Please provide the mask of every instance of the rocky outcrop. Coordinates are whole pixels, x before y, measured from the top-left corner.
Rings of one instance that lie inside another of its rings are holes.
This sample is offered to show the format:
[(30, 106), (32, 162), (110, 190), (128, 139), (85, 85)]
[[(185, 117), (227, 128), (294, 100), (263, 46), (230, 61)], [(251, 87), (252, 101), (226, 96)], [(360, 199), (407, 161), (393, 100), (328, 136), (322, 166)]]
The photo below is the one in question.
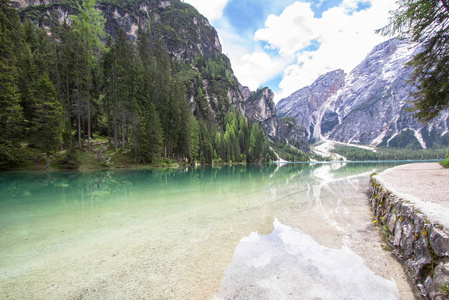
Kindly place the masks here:
[(341, 70), (333, 71), (318, 78), (311, 86), (301, 89), (287, 98), (281, 100), (277, 105), (279, 114), (297, 118), (298, 122), (306, 128), (309, 140), (316, 141), (324, 138), (335, 141), (376, 146), (380, 145), (401, 148), (430, 148), (445, 147), (449, 142), (449, 110), (445, 111), (437, 118), (428, 124), (423, 124), (414, 119), (413, 113), (408, 110), (411, 106), (412, 97), (410, 93), (416, 91), (415, 87), (408, 82), (409, 78), (413, 71), (412, 67), (405, 65), (413, 56), (421, 51), (418, 45), (402, 40), (391, 39), (375, 47), (367, 57), (353, 70), (346, 77)]
[(245, 105), (246, 109), (245, 110), (246, 116), (250, 118), (251, 120), (255, 120), (261, 123), (277, 115), (276, 111), (276, 107), (274, 101), (274, 94), (271, 90), (267, 88), (262, 88), (264, 89), (260, 89), (245, 100)]
[(429, 220), (425, 214), (414, 207), (414, 205), (397, 196), (387, 189), (374, 177), (371, 177), (370, 186), (368, 193), (369, 200), (373, 208), (374, 213), (377, 220), (381, 225), (387, 235), (390, 246), (394, 249), (393, 253), (399, 260), (403, 261), (406, 269), (411, 278), (416, 284), (420, 292), (425, 299), (449, 299), (449, 233), (448, 228), (444, 228), (440, 225)]
[(280, 117), (287, 116), (296, 118), (299, 124), (305, 128), (309, 140), (314, 141), (314, 129), (317, 123), (321, 121), (322, 117), (320, 111), (323, 106), (335, 92), (339, 90), (344, 85), (345, 79), (345, 74), (343, 70), (336, 70), (319, 77), (312, 85), (299, 90), (288, 97), (281, 100), (277, 103), (277, 107)]
[[(269, 88), (264, 88), (251, 93), (249, 95), (245, 100), (244, 112), (245, 116), (253, 122), (259, 122), (266, 135), (271, 138), (286, 141), (293, 145), (300, 150), (306, 153), (310, 153), (310, 149), (308, 143), (304, 128), (297, 123), (286, 119), (278, 119), (276, 108), (274, 101), (274, 94)], [(248, 95), (248, 93), (242, 90), (242, 94)]]
[[(217, 55), (222, 53), (222, 48), (216, 30), (210, 25), (209, 21), (190, 5), (177, 0), (139, 0), (134, 2), (104, 1), (99, 0), (97, 3), (98, 7), (103, 13), (106, 20), (105, 32), (114, 37), (120, 27), (124, 29), (130, 40), (136, 41), (139, 27), (146, 30), (149, 23), (153, 33), (158, 32), (165, 40), (168, 50), (172, 56), (192, 62), (198, 56), (203, 56), (208, 59), (212, 59)], [(69, 2), (58, 0), (12, 0), (13, 5), (18, 8), (22, 19), (29, 18), (41, 26), (48, 26), (50, 13), (54, 10), (58, 15), (60, 21), (66, 20), (70, 23), (69, 15), (77, 14), (76, 2)]]

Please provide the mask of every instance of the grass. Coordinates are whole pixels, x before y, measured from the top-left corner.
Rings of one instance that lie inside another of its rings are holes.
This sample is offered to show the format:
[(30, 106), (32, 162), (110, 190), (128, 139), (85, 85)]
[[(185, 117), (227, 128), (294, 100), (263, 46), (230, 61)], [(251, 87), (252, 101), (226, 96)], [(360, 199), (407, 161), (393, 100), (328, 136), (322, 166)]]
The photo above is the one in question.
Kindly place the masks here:
[[(137, 168), (141, 169), (152, 168), (173, 168), (188, 164), (184, 161), (179, 161), (175, 159), (159, 157), (152, 163), (136, 163), (133, 155), (129, 149), (122, 150), (119, 146), (116, 152), (113, 145), (108, 143), (108, 137), (94, 136), (91, 145), (91, 152), (87, 148), (87, 143), (85, 143), (80, 151), (77, 147), (71, 152), (67, 150), (59, 151), (50, 157), (50, 170), (76, 169), (83, 170), (126, 168)], [(25, 143), (21, 145), (20, 156), (20, 162), (9, 170), (24, 171), (44, 170), (46, 165), (46, 154), (40, 153), (37, 149), (29, 147)]]
[(440, 288), (442, 292), (445, 296), (449, 295), (449, 283), (446, 283), (441, 287)]
[(440, 162), (441, 165), (446, 168), (449, 168), (449, 157), (447, 158), (443, 161)]

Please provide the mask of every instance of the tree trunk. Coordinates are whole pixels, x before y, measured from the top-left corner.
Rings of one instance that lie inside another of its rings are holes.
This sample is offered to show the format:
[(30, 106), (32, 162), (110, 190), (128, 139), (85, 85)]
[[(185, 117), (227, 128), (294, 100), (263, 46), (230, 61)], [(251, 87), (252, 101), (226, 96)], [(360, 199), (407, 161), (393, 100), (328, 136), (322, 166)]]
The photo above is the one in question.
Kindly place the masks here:
[(113, 127), (114, 135), (114, 147), (116, 152), (117, 152), (118, 136), (117, 130), (117, 126), (116, 117), (114, 113), (113, 118), (113, 125), (114, 129)]
[(88, 96), (88, 125), (87, 123), (88, 129), (88, 147), (89, 153), (91, 150), (91, 118), (90, 103), (89, 94)]
[(85, 118), (83, 118), (81, 119), (82, 125), (82, 133), (83, 131), (82, 144), (84, 145), (86, 138), (85, 122)]
[(66, 86), (67, 92), (66, 90), (67, 98), (67, 117), (69, 136), (69, 146), (71, 150), (73, 143), (72, 129), (71, 118), (70, 101), (69, 84), (69, 80), (67, 76), (66, 81)]
[(79, 149), (80, 151), (82, 147), (81, 140), (81, 122), (80, 109), (78, 106), (77, 117), (78, 134), (78, 143)]
[(122, 133), (121, 131), (122, 135), (122, 151), (126, 150), (125, 149), (125, 122), (123, 122), (122, 125)]
[(108, 97), (107, 100), (108, 98), (107, 103), (107, 111), (108, 127), (108, 141), (110, 145), (111, 142), (111, 132), (110, 115), (110, 100)]
[(47, 152), (47, 161), (45, 169), (49, 169), (50, 167), (50, 156)]
[(88, 96), (88, 101), (87, 106), (88, 104), (88, 117), (87, 115), (88, 121), (88, 125), (87, 123), (88, 129), (88, 147), (89, 153), (91, 150), (91, 118), (90, 103), (89, 94)]
[(126, 130), (125, 141), (127, 144), (129, 141), (128, 136), (129, 138), (129, 126), (126, 126)]
[(88, 128), (88, 150), (90, 153), (91, 149), (91, 116), (90, 97), (90, 91), (89, 72), (89, 50), (88, 52), (89, 46), (88, 39), (86, 39), (86, 76), (87, 96), (87, 116), (88, 120), (87, 124)]

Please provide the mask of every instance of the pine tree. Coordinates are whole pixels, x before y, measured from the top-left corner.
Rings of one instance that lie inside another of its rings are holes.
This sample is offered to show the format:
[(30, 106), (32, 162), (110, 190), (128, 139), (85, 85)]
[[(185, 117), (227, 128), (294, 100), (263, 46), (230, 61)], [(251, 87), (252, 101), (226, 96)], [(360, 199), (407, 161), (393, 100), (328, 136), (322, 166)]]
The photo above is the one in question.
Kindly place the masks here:
[(22, 36), (24, 41), (22, 49), (19, 54), (18, 71), (19, 74), (18, 79), (18, 85), (21, 96), (20, 103), (23, 109), (24, 117), (27, 121), (30, 121), (32, 117), (33, 96), (33, 92), (37, 83), (38, 72), (33, 55), (32, 48), (36, 46), (36, 30), (30, 20), (26, 20), (22, 29)]
[(17, 154), (18, 144), (23, 117), (22, 116), (22, 109), (19, 103), (20, 97), (18, 86), (17, 54), (21, 48), (21, 38), (20, 31), (21, 25), (16, 11), (7, 0), (0, 0), (0, 168), (7, 168), (14, 164), (18, 159)]
[(241, 115), (238, 118), (239, 129), (238, 136), (241, 152), (244, 156), (244, 158), (249, 157), (249, 152), (248, 154), (249, 146), (250, 132), (247, 120)]
[(249, 153), (252, 160), (253, 161), (259, 161), (262, 155), (263, 151), (263, 135), (259, 128), (259, 126), (257, 122), (253, 124), (251, 132)]
[(163, 126), (164, 135), (165, 157), (169, 157), (173, 152), (178, 143), (179, 134), (181, 130), (180, 125), (181, 127), (181, 104), (186, 95), (185, 89), (184, 85), (180, 82), (173, 80), (168, 103), (163, 106), (165, 114), (164, 115), (165, 121), (162, 122)]
[(132, 140), (132, 147), (137, 160), (144, 162), (154, 162), (157, 156), (162, 153), (163, 141), (163, 134), (160, 120), (156, 110), (155, 106), (150, 97), (151, 93), (150, 88), (151, 72), (151, 68), (146, 68), (143, 63), (141, 57), (146, 61), (152, 59), (145, 53), (141, 53), (140, 44), (138, 45), (139, 55), (136, 55), (135, 62), (135, 74), (133, 86), (135, 87), (133, 92), (136, 99), (136, 105), (133, 110), (133, 114), (137, 114), (137, 123), (135, 126), (134, 138)]
[(222, 143), (221, 135), (219, 131), (217, 131), (215, 135), (214, 142), (214, 146), (218, 157), (216, 158), (223, 158)]
[(31, 123), (31, 133), (30, 137), (34, 146), (47, 155), (47, 163), (46, 168), (50, 168), (50, 155), (56, 152), (61, 143), (61, 137), (63, 125), (63, 110), (62, 105), (58, 102), (55, 88), (48, 75), (44, 73), (36, 88), (34, 95), (35, 102), (33, 116)]
[(91, 150), (91, 84), (90, 75), (91, 71), (97, 64), (99, 54), (99, 50), (103, 49), (104, 47), (99, 38), (105, 36), (104, 28), (105, 20), (100, 11), (95, 9), (96, 0), (83, 0), (82, 5), (78, 5), (79, 14), (72, 17), (74, 21), (74, 30), (80, 37), (84, 45), (85, 65), (85, 72), (87, 107), (87, 118), (88, 126), (87, 124), (88, 136), (88, 149)]
[(181, 98), (179, 102), (179, 109), (180, 113), (179, 120), (178, 134), (177, 147), (176, 146), (177, 154), (182, 158), (187, 158), (190, 162), (192, 159), (193, 144), (192, 127), (190, 106), (186, 96), (185, 87), (184, 90), (184, 95), (181, 95)]
[(200, 133), (199, 126), (198, 122), (195, 117), (191, 114), (190, 117), (192, 126), (191, 129), (192, 135), (191, 133), (192, 139), (192, 146), (191, 153), (192, 161), (196, 161), (198, 159), (199, 155), (199, 143)]
[(115, 42), (113, 46), (114, 55), (115, 77), (113, 82), (110, 83), (114, 85), (115, 92), (114, 94), (115, 110), (114, 115), (117, 114), (122, 128), (121, 136), (122, 138), (122, 150), (125, 150), (126, 133), (130, 122), (133, 118), (133, 113), (136, 108), (136, 105), (134, 97), (134, 92), (136, 76), (135, 72), (136, 68), (134, 61), (134, 48), (131, 42), (127, 38), (126, 34), (122, 28), (120, 28)]
[(154, 106), (152, 103), (148, 103), (148, 104), (141, 108), (140, 112), (138, 115), (138, 120), (136, 133), (135, 142), (133, 146), (135, 152), (140, 161), (145, 162), (154, 162), (156, 156), (160, 154), (162, 150), (163, 137), (162, 136), (162, 129), (160, 125), (160, 121)]

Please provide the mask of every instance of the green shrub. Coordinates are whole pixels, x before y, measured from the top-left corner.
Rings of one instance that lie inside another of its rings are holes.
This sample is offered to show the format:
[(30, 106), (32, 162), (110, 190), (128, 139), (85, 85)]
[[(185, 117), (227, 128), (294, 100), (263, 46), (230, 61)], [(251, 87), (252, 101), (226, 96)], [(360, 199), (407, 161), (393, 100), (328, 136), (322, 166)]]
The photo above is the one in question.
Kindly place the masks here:
[(446, 151), (446, 159), (444, 161), (440, 162), (441, 165), (446, 168), (449, 168), (449, 146), (448, 149)]

